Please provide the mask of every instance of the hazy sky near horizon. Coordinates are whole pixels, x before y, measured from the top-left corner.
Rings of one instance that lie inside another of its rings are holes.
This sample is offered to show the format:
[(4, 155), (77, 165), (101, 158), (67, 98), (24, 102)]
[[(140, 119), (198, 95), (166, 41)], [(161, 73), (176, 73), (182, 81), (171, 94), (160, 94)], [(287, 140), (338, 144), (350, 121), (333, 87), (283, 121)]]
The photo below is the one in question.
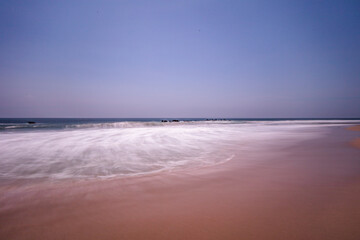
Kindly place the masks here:
[(360, 1), (211, 1), (89, 1), (9, 1), (0, 1), (0, 117), (360, 117)]

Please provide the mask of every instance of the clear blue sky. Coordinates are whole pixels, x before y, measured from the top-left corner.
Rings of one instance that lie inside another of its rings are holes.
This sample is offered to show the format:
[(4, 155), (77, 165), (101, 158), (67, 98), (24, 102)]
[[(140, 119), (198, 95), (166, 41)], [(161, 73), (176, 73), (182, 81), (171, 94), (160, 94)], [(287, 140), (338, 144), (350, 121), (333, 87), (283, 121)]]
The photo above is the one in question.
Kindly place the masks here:
[(0, 4), (0, 117), (360, 117), (360, 1), (269, 1), (195, 1), (89, 1), (30, 1), (2, 0)]

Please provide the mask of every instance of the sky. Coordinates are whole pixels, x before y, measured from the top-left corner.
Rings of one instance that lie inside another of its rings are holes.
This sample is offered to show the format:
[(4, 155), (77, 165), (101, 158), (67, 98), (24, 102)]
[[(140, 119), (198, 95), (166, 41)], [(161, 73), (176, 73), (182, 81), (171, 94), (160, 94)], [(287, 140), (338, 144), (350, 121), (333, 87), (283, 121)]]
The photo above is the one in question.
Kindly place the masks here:
[(308, 118), (360, 117), (360, 1), (305, 1), (255, 1), (200, 0), (182, 1), (143, 1), (139, 0), (119, 1), (32, 1), (2, 0), (0, 4), (0, 117), (164, 117), (209, 117), (240, 118), (263, 117)]

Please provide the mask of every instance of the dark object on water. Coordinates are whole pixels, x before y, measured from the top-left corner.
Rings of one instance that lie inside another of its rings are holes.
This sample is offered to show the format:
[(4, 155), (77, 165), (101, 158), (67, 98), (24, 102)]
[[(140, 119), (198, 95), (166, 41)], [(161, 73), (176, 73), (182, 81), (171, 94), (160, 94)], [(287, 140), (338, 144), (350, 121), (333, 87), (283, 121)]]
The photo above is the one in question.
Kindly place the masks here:
[(161, 120), (161, 122), (168, 122), (168, 120)]
[(29, 121), (28, 120), (28, 124), (35, 124), (37, 122)]
[(204, 121), (225, 121), (228, 119), (207, 119)]
[(179, 122), (179, 120), (172, 120), (172, 122)]

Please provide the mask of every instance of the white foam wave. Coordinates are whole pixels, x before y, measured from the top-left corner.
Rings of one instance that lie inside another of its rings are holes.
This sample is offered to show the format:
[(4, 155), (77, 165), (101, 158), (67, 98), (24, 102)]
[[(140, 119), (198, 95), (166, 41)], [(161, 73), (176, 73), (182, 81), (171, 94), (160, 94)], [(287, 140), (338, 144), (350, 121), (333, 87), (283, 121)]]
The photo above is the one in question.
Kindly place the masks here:
[(170, 126), (189, 125), (193, 125), (214, 124), (226, 124), (236, 122), (234, 121), (180, 121), (176, 122), (170, 121), (163, 122), (157, 121), (147, 121), (149, 122), (143, 121), (145, 122), (139, 121), (122, 121), (120, 122), (116, 122), (98, 123), (78, 124), (74, 124), (66, 125), (66, 128), (129, 128), (150, 127), (159, 127), (164, 126), (168, 127)]
[(322, 131), (303, 131), (308, 125), (275, 125), (271, 126), (262, 124), (224, 124), (220, 122), (196, 123), (136, 123), (122, 122), (109, 124), (111, 127), (102, 128), (105, 124), (98, 124), (89, 128), (79, 128), (43, 131), (17, 132), (3, 132), (0, 136), (0, 178), (5, 179), (34, 178), (76, 178), (107, 177), (140, 174), (172, 169), (182, 167), (195, 167), (211, 165), (225, 162), (244, 151), (256, 143), (256, 147), (265, 146), (274, 142), (281, 144), (287, 144), (291, 141), (318, 136)]

